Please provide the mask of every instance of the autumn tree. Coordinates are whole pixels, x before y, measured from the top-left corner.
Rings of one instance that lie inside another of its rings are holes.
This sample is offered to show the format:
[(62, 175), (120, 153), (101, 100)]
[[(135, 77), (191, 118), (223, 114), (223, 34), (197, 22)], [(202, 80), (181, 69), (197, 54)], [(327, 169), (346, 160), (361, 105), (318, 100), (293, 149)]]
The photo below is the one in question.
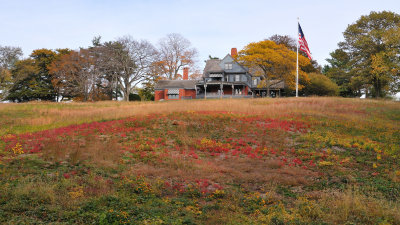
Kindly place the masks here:
[(14, 67), (16, 63), (20, 58), (22, 56), (22, 52), (21, 48), (17, 47), (4, 46), (0, 46), (0, 100), (2, 100), (8, 94), (8, 90), (9, 90), (13, 82), (12, 81), (12, 76), (11, 71)]
[(198, 54), (196, 49), (191, 47), (190, 41), (181, 35), (176, 33), (172, 33), (163, 38), (159, 42), (159, 46), (158, 53), (159, 51), (158, 66), (161, 68), (163, 76), (164, 76), (168, 79), (174, 80), (178, 78), (178, 72), (184, 67), (194, 67), (196, 60), (197, 54)]
[[(277, 44), (281, 44), (285, 46), (290, 50), (296, 52), (297, 52), (297, 43), (295, 38), (293, 38), (288, 35), (280, 35), (276, 34), (266, 39), (273, 41)], [(321, 73), (322, 69), (322, 68), (318, 63), (317, 61), (313, 59), (310, 64), (305, 65), (301, 67), (301, 71), (302, 70), (307, 73)], [(299, 51), (299, 54), (305, 56), (303, 57), (307, 57), (306, 53), (302, 52), (304, 51)]]
[(47, 49), (37, 49), (39, 50), (34, 50), (30, 56), (30, 58), (19, 64), (17, 68), (12, 71), (12, 76), (15, 81), (12, 86), (7, 97), (8, 100), (19, 101), (41, 100), (54, 101), (56, 96), (56, 93), (53, 86), (52, 81), (51, 83), (52, 78), (49, 72), (48, 68), (54, 60), (56, 60), (59, 54), (63, 54), (65, 50), (55, 51)]
[(118, 57), (122, 51), (122, 47), (121, 44), (115, 41), (112, 41), (101, 43), (101, 37), (95, 37), (92, 42), (93, 42), (93, 46), (88, 48), (93, 54), (94, 65), (99, 73), (98, 85), (102, 90), (103, 94), (106, 94), (110, 100), (117, 99), (122, 96), (121, 94), (119, 82), (119, 76), (121, 69), (120, 62), (116, 61), (121, 57)]
[(339, 87), (339, 95), (344, 97), (348, 97), (361, 96), (361, 89), (364, 88), (361, 82), (354, 76), (351, 73), (350, 56), (346, 52), (341, 49), (338, 49), (333, 52), (329, 53), (331, 57), (326, 61), (331, 65), (325, 65), (323, 71), (324, 74), (336, 83)]
[(62, 98), (66, 97), (70, 98), (77, 97), (83, 101), (94, 100), (97, 93), (95, 93), (96, 89), (96, 80), (97, 78), (93, 58), (90, 51), (87, 49), (81, 49), (78, 51), (72, 51), (68, 54), (62, 56), (57, 60), (53, 62), (49, 68), (50, 73), (53, 75), (53, 85), (59, 88), (59, 93), (62, 97)]
[(191, 71), (194, 71), (189, 74), (189, 79), (192, 80), (198, 80), (202, 79), (203, 75), (202, 71), (200, 69), (194, 68), (195, 69)]
[(335, 96), (339, 94), (339, 88), (337, 84), (324, 75), (319, 73), (309, 73), (308, 75), (309, 79), (309, 82), (302, 91), (303, 94), (308, 95), (329, 96)]
[(122, 61), (125, 55), (128, 55), (127, 51), (123, 50), (124, 46), (118, 41), (101, 42), (101, 36), (95, 36), (92, 41), (92, 45), (88, 49), (91, 53), (93, 60), (93, 66), (97, 74), (97, 78), (96, 83), (97, 91), (100, 96), (107, 96), (107, 99), (112, 100), (118, 100), (118, 98), (123, 96), (121, 91), (122, 87), (120, 84), (120, 80), (121, 74), (123, 70)]
[(268, 38), (268, 40), (270, 40), (276, 43), (277, 44), (281, 44), (285, 45), (288, 49), (293, 51), (297, 51), (297, 46), (296, 39), (293, 38), (288, 35), (281, 35), (275, 34)]
[[(284, 45), (279, 45), (272, 41), (268, 40), (251, 43), (244, 47), (244, 49), (240, 51), (237, 57), (238, 61), (249, 68), (251, 73), (256, 76), (261, 76), (263, 79), (261, 85), (267, 88), (268, 96), (270, 87), (279, 81), (283, 80), (290, 90), (295, 89), (296, 79), (296, 53), (290, 50)], [(299, 66), (305, 66), (311, 62), (305, 57), (299, 54)], [(299, 79), (301, 80), (308, 81), (307, 73), (299, 69)], [(304, 86), (299, 84), (300, 91)]]
[(324, 70), (327, 75), (336, 79), (341, 79), (345, 78), (349, 81), (353, 89), (352, 91), (360, 92), (365, 89), (367, 96), (378, 97), (384, 97), (389, 93), (396, 93), (399, 89), (399, 85), (400, 73), (399, 69), (400, 59), (400, 43), (399, 41), (400, 15), (387, 11), (381, 12), (371, 12), (369, 15), (363, 16), (354, 23), (348, 26), (343, 34), (345, 40), (339, 43), (339, 50), (335, 51), (330, 60), (334, 62), (340, 59), (335, 53), (346, 54), (349, 60), (339, 65), (332, 64), (325, 68)]
[(12, 76), (13, 83), (6, 98), (8, 100), (22, 102), (28, 101), (32, 100), (37, 99), (38, 93), (37, 94), (38, 80), (34, 78), (36, 78), (38, 73), (38, 68), (35, 64), (34, 60), (30, 58), (22, 60), (16, 62), (14, 67), (11, 72)]
[(129, 36), (118, 39), (117, 44), (118, 48), (115, 48), (114, 55), (115, 64), (118, 68), (117, 69), (118, 82), (123, 92), (125, 101), (129, 101), (129, 95), (133, 89), (138, 84), (146, 79), (151, 73), (152, 67), (154, 63), (157, 52), (153, 45), (147, 41), (143, 40), (139, 41), (134, 40), (132, 37)]

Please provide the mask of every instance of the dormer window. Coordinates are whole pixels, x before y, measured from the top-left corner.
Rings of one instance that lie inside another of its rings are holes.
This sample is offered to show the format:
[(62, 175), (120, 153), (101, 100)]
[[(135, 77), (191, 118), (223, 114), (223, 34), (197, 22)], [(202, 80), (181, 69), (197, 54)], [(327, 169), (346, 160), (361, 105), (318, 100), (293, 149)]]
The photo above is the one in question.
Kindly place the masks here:
[(225, 70), (231, 70), (232, 68), (232, 63), (225, 63)]

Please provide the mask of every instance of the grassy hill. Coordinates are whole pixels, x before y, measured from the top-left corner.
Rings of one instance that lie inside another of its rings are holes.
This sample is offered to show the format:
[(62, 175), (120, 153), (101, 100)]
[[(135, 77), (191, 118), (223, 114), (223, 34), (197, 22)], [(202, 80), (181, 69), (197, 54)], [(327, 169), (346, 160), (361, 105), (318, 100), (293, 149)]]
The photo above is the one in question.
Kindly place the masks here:
[(107, 102), (58, 104), (52, 103), (0, 104), (0, 223), (105, 224), (388, 224), (400, 224), (400, 102), (335, 98), (283, 98), (279, 99), (248, 99), (204, 100), (138, 103)]

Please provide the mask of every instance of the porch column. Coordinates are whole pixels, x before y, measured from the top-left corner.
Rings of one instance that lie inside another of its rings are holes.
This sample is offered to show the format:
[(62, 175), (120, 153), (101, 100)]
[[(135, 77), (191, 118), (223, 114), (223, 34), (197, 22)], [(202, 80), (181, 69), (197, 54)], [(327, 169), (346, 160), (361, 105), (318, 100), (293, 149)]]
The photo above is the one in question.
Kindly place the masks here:
[(206, 93), (207, 84), (205, 82), (204, 86), (205, 92), (204, 91), (205, 95), (204, 93), (204, 99), (206, 99), (206, 97), (207, 91)]
[(222, 100), (222, 98), (223, 84), (221, 82), (220, 87), (220, 97)]
[(279, 93), (278, 96), (281, 97), (281, 89), (279, 89)]
[(231, 98), (233, 98), (234, 92), (234, 85), (232, 83), (232, 93)]

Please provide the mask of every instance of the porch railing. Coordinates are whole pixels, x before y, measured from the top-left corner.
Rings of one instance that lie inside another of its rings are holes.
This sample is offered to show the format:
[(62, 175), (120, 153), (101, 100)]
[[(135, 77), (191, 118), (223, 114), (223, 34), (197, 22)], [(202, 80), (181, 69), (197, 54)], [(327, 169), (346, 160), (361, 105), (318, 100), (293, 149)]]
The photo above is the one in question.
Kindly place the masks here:
[[(218, 94), (207, 94), (206, 98), (209, 99), (217, 99), (222, 97), (223, 98), (252, 98), (252, 95), (222, 95), (222, 96)], [(205, 94), (197, 94), (196, 97), (196, 99), (203, 99), (205, 98)]]

